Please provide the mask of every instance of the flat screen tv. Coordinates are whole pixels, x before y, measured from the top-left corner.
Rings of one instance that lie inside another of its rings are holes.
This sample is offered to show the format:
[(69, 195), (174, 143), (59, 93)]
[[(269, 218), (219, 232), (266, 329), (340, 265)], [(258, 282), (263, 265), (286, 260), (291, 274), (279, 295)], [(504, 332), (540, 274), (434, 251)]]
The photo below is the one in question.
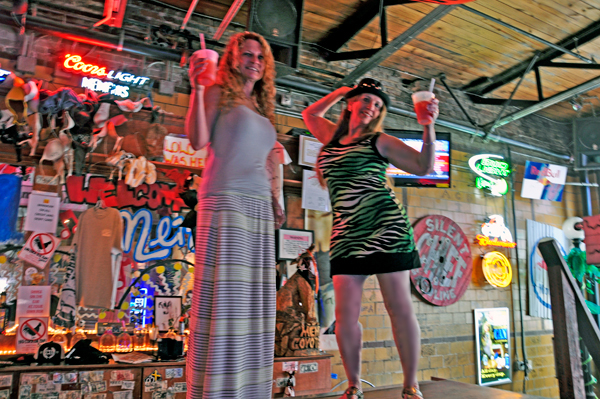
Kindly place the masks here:
[[(436, 133), (434, 170), (430, 175), (420, 176), (410, 174), (391, 165), (391, 164), (385, 173), (393, 179), (396, 187), (408, 186), (411, 187), (426, 187), (451, 188), (450, 161), (450, 152), (451, 146), (450, 133)], [(399, 130), (390, 130), (386, 129), (385, 132), (400, 139), (406, 144), (420, 152), (423, 144), (422, 137), (423, 133), (419, 131)]]

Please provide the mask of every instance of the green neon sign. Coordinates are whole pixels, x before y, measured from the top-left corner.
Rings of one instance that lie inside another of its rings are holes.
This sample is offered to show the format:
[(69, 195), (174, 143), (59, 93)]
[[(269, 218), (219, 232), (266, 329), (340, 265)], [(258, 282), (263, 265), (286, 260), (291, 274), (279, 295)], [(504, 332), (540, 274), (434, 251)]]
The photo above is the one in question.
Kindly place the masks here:
[(481, 189), (488, 189), (492, 191), (496, 195), (505, 195), (508, 191), (508, 186), (506, 182), (502, 179), (493, 181), (485, 179), (481, 177), (476, 177), (475, 184), (476, 188)]
[(476, 169), (483, 173), (490, 175), (495, 176), (507, 177), (511, 172), (509, 164), (507, 162), (489, 158), (482, 158), (475, 165)]

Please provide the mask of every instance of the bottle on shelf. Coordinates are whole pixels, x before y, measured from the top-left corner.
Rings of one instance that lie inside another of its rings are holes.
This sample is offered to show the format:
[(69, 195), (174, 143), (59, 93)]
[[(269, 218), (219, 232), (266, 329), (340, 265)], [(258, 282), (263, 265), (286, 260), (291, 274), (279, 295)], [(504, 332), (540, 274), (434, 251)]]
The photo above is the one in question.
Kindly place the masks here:
[(136, 351), (140, 351), (145, 349), (145, 337), (144, 330), (141, 326), (137, 326), (134, 331), (133, 338), (133, 349)]
[(179, 333), (177, 338), (178, 340), (183, 342), (183, 349), (185, 353), (187, 351), (188, 341), (188, 336), (186, 335), (185, 328), (185, 322), (181, 319), (179, 326)]
[(51, 339), (51, 341), (60, 344), (63, 349), (63, 353), (66, 353), (68, 350), (68, 340), (66, 334), (66, 332), (62, 330), (57, 330), (54, 334)]
[(87, 339), (82, 327), (78, 328), (74, 326), (72, 331), (72, 335), (70, 345), (71, 348), (73, 348), (77, 342)]
[(100, 338), (99, 342), (98, 349), (103, 352), (114, 352), (116, 349), (116, 339), (113, 333), (111, 328), (107, 328)]
[(119, 352), (131, 352), (133, 349), (133, 344), (131, 336), (127, 333), (126, 329), (124, 328), (122, 333), (118, 335), (117, 340), (116, 351)]

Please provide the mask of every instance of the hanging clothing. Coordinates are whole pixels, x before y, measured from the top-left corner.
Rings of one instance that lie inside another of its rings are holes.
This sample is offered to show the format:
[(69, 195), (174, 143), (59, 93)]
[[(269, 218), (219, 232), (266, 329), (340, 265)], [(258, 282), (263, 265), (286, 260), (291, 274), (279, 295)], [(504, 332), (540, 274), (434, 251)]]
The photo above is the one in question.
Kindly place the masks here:
[(194, 287), (192, 300), (189, 348), (187, 356), (187, 399), (263, 399), (271, 397), (274, 353), (275, 313), (276, 303), (274, 237), (274, 220), (269, 183), (265, 166), (267, 156), (275, 144), (276, 132), (270, 121), (244, 106), (240, 105), (219, 116), (212, 131), (206, 166), (198, 196)]
[(385, 172), (390, 162), (377, 151), (376, 142), (380, 134), (375, 134), (355, 143), (343, 144), (336, 140), (325, 147), (319, 157), (318, 163), (329, 188), (333, 212), (333, 223), (330, 248), (331, 275), (342, 274), (368, 275), (414, 269), (421, 266), (415, 246), (412, 227), (408, 220), (405, 209), (387, 184)]
[(111, 309), (115, 307), (118, 280), (122, 254), (122, 249), (123, 223), (119, 211), (113, 208), (103, 208), (95, 207), (87, 210), (81, 214), (73, 242), (76, 247), (77, 258), (75, 275), (76, 281), (77, 305), (86, 307)]

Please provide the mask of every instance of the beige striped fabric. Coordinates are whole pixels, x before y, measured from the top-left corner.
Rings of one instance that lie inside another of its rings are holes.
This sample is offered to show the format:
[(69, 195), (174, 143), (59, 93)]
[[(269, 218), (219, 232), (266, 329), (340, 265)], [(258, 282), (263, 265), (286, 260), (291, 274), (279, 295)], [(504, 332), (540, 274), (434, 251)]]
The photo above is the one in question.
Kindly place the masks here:
[(192, 303), (189, 348), (187, 356), (187, 399), (267, 399), (271, 397), (276, 303), (273, 215), (270, 198), (264, 197), (226, 193), (199, 199), (196, 238), (195, 278)]

